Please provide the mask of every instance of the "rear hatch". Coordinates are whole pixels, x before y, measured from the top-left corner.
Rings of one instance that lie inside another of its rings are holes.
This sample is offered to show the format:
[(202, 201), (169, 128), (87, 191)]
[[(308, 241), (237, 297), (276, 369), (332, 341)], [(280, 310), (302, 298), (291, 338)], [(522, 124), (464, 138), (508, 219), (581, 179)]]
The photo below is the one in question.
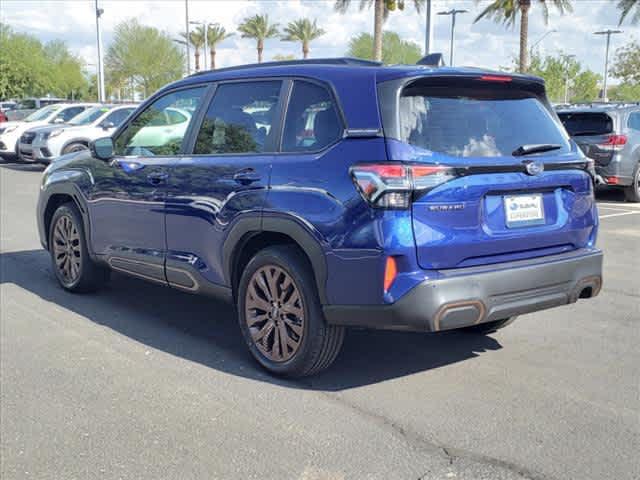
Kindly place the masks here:
[(557, 114), (569, 134), (581, 149), (585, 155), (594, 160), (596, 164), (605, 166), (610, 163), (617, 146), (622, 140), (621, 136), (614, 135), (614, 122), (612, 117), (605, 112), (583, 111), (562, 111)]
[[(571, 143), (544, 97), (544, 87), (540, 82), (518, 78), (487, 75), (474, 77), (436, 78), (424, 77), (398, 87), (395, 94), (396, 114), (386, 105), (382, 110), (389, 159), (413, 166), (414, 199), (411, 205), (413, 230), (419, 266), (425, 269), (446, 269), (495, 263), (560, 253), (583, 247), (592, 241), (596, 222), (591, 177), (585, 170), (586, 160), (583, 154)], [(381, 103), (390, 100), (390, 88), (381, 87), (379, 91)], [(437, 175), (424, 166), (438, 166)]]

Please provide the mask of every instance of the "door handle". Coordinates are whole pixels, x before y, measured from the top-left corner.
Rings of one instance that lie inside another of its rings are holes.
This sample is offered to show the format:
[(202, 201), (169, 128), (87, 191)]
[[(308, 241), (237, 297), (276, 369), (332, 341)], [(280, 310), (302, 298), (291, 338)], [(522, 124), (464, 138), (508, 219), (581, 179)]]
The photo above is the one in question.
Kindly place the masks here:
[(248, 168), (240, 170), (233, 175), (233, 179), (238, 183), (245, 185), (262, 180), (261, 179), (261, 175), (252, 168)]
[(159, 185), (167, 182), (168, 177), (168, 174), (164, 172), (155, 172), (148, 175), (147, 174), (147, 178), (152, 185)]

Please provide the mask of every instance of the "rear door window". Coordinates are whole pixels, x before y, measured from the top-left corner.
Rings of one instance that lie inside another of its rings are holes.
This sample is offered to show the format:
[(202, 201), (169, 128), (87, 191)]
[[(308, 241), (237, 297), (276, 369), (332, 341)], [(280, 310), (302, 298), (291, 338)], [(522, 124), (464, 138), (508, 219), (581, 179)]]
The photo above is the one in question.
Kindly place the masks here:
[(282, 144), (282, 152), (316, 151), (323, 149), (341, 137), (343, 128), (332, 96), (326, 88), (313, 83), (302, 81), (295, 81), (287, 111)]
[(605, 113), (599, 112), (560, 112), (558, 115), (570, 136), (592, 136), (609, 134), (613, 132), (613, 121), (611, 117)]
[(628, 127), (633, 130), (640, 131), (640, 112), (634, 112), (629, 115), (628, 122)]
[(538, 144), (556, 144), (562, 147), (549, 154), (566, 153), (570, 148), (566, 135), (557, 121), (542, 101), (531, 93), (513, 88), (503, 88), (470, 86), (450, 87), (415, 85), (404, 89), (399, 100), (399, 130), (400, 140), (423, 149), (456, 157), (496, 157), (511, 156), (520, 146)]

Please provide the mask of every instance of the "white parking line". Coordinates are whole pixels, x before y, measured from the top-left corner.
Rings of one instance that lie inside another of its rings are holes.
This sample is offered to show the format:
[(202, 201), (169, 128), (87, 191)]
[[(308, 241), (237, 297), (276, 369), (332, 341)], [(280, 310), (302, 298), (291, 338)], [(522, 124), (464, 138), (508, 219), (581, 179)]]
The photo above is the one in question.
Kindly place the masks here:
[(640, 203), (617, 203), (601, 202), (597, 202), (598, 207), (606, 208), (617, 207), (615, 208), (627, 209), (640, 210)]
[(616, 213), (612, 214), (600, 215), (599, 218), (602, 219), (614, 217), (631, 215), (640, 214), (640, 211), (628, 211), (624, 212)]

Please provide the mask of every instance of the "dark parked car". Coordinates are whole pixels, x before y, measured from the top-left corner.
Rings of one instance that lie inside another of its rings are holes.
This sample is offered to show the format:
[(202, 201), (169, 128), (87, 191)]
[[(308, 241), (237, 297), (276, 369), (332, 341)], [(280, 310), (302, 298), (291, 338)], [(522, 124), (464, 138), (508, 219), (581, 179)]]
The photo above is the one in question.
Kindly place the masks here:
[[(244, 66), (197, 74), (170, 85), (153, 95), (109, 138), (94, 140), (89, 151), (68, 154), (46, 168), (38, 205), (39, 232), (61, 286), (72, 292), (96, 289), (114, 270), (187, 292), (215, 295), (236, 303), (241, 332), (252, 354), (266, 369), (281, 375), (300, 376), (317, 373), (332, 364), (341, 347), (346, 326), (433, 332), (462, 328), (482, 334), (504, 327), (518, 315), (567, 304), (597, 295), (601, 287), (602, 252), (595, 247), (598, 219), (587, 158), (567, 136), (547, 100), (542, 79), (463, 68), (387, 67), (350, 58)], [(174, 120), (175, 112), (187, 112), (188, 122)]]
[(610, 186), (623, 189), (627, 200), (633, 202), (640, 202), (640, 104), (594, 104), (561, 109), (558, 114), (568, 132), (588, 157), (594, 160), (599, 183)]

